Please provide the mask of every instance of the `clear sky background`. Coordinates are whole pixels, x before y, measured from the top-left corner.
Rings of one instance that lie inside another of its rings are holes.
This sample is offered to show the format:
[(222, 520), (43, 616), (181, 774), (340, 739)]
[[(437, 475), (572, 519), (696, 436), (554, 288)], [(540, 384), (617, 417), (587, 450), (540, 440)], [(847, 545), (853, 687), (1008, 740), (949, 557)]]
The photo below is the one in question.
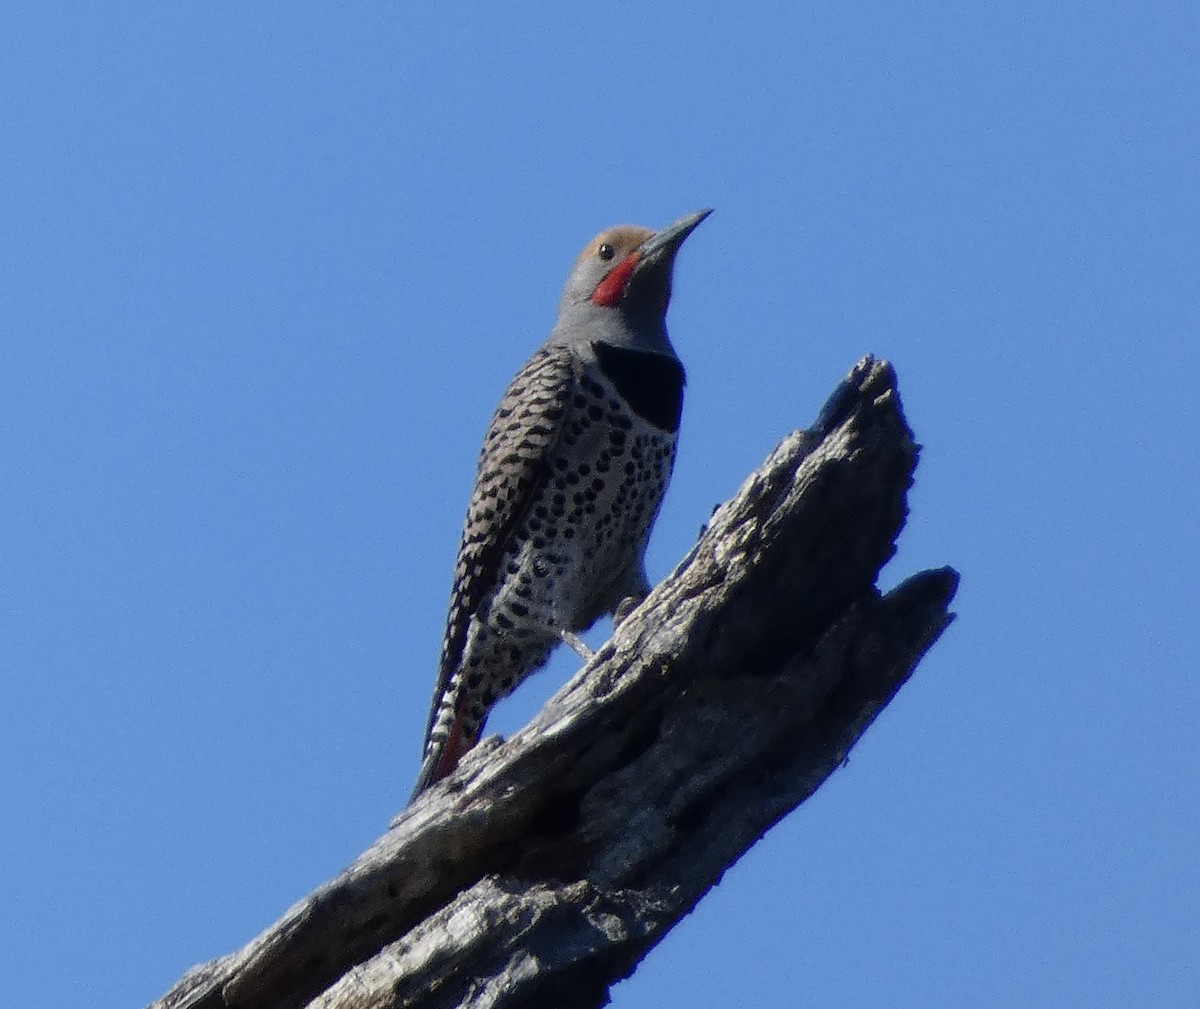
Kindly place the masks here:
[[(957, 621), (840, 772), (741, 861), (614, 995), (614, 1006), (1196, 1007), (1200, 997), (1200, 405), (1197, 17), (1194, 3), (818, 3), (691, 4), (345, 5), (298, 13), (295, 4), (8, 4), (0, 34), (0, 988), (10, 1006), (136, 1007), (159, 995), (191, 964), (237, 948), (374, 841), (406, 799), (416, 771), (459, 530), (482, 432), (504, 384), (547, 332), (572, 257), (598, 229), (624, 221), (660, 226), (700, 206), (717, 208), (682, 251), (669, 323), (690, 378), (677, 471), (648, 559), (657, 580), (687, 551), (704, 519), (786, 433), (811, 421), (835, 383), (868, 350), (893, 360), (922, 452), (909, 525), (883, 583), (947, 562), (963, 572)], [(492, 719), (498, 732), (516, 729), (578, 664), (564, 653)]]

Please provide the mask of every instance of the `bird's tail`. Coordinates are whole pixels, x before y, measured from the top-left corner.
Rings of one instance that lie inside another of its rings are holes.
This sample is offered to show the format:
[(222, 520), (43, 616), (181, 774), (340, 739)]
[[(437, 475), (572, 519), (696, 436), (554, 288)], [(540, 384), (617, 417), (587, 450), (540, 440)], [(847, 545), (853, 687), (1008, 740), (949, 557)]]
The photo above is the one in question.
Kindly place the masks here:
[[(493, 632), (480, 621), (473, 621), (464, 652), (455, 671), (444, 679), (445, 689), (440, 691), (427, 736), (424, 756), (412, 798), (454, 771), (462, 756), (480, 740), (490, 709), (495, 702), (511, 693), (528, 675), (543, 664), (558, 640), (556, 636), (539, 633), (520, 637)], [(478, 682), (465, 671), (472, 670)]]
[(463, 755), (477, 743), (482, 731), (482, 724), (471, 725), (465, 715), (465, 711), (456, 706), (442, 712), (429, 735), (422, 763), (413, 792), (410, 798), (410, 803), (425, 790), (452, 772)]

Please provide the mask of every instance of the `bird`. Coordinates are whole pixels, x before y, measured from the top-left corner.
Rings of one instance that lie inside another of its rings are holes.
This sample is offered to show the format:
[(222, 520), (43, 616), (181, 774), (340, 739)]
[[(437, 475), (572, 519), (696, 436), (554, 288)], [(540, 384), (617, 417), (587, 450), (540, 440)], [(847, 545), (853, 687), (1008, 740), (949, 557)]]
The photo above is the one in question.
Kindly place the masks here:
[(713, 211), (706, 209), (685, 216), (659, 231), (625, 224), (604, 230), (583, 248), (568, 276), (550, 334), (511, 380), (493, 415), (483, 441), (454, 570), (450, 604), (414, 798), (454, 770), (463, 754), (478, 742), (491, 707), (544, 664), (558, 643), (566, 643), (586, 661), (592, 654), (578, 635), (606, 614), (619, 624), (650, 591), (644, 563), (645, 548), (673, 470), (686, 373), (668, 337), (666, 322), (676, 256), (685, 239)]

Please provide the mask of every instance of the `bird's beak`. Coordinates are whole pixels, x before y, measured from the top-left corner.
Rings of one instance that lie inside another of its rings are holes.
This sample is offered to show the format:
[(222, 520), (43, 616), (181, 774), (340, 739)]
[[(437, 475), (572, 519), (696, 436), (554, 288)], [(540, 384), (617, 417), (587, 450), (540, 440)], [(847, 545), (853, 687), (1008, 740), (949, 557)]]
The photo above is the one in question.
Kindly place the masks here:
[(708, 208), (685, 216), (648, 238), (638, 249), (639, 268), (653, 264), (665, 259), (670, 260), (691, 232), (712, 213), (712, 209)]

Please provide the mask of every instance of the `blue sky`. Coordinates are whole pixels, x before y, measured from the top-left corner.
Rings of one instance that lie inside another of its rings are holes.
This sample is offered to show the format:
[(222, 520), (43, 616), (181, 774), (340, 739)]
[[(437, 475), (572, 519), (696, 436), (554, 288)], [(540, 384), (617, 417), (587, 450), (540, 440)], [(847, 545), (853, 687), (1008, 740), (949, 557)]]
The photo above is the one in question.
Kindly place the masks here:
[[(237, 948), (374, 840), (406, 799), (417, 765), (459, 529), (482, 431), (505, 382), (546, 332), (572, 256), (599, 229), (625, 220), (657, 227), (703, 205), (717, 208), (681, 253), (670, 323), (690, 376), (676, 476), (648, 556), (652, 579), (666, 575), (710, 512), (787, 432), (810, 421), (837, 380), (868, 350), (895, 362), (910, 420), (924, 446), (908, 527), (883, 583), (947, 562), (962, 571), (958, 621), (842, 768), (810, 802), (770, 833), (614, 995), (614, 1006), (1194, 1006), (1200, 998), (1200, 406), (1197, 13), (1185, 3), (926, 4), (772, 4), (722, 10), (682, 4), (449, 8), (354, 4), (298, 13), (292, 5), (9, 5), (0, 38), (0, 807), (0, 974), (12, 1005), (138, 1006), (161, 994), (188, 965)], [(577, 665), (563, 654), (492, 719), (501, 733), (517, 728)]]

